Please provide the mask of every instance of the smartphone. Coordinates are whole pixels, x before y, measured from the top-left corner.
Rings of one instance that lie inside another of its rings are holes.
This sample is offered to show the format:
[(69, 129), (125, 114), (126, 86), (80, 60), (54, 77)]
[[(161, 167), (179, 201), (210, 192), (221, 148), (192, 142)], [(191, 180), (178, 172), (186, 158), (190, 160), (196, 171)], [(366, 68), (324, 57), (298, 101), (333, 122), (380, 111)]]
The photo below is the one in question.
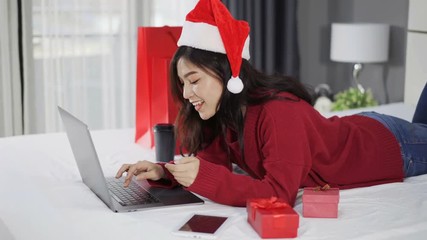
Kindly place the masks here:
[(203, 239), (215, 239), (219, 236), (221, 231), (225, 228), (230, 217), (229, 216), (217, 215), (193, 214), (189, 217), (185, 218), (183, 222), (179, 224), (177, 229), (172, 233), (181, 236)]

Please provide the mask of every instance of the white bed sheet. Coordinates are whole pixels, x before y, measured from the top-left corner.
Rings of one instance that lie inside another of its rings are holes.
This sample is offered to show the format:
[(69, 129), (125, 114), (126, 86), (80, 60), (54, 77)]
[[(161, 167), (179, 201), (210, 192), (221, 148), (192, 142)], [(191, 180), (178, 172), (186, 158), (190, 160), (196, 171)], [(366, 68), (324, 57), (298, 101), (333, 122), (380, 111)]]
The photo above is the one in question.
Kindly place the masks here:
[[(257, 234), (246, 221), (246, 209), (221, 205), (207, 200), (204, 205), (177, 207), (127, 213), (114, 213), (109, 209), (82, 183), (67, 140), (65, 133), (47, 134), (0, 138), (0, 240), (19, 239), (49, 240), (56, 239), (186, 239), (175, 236), (170, 233), (182, 219), (195, 212), (206, 213), (222, 213), (234, 216), (233, 224), (229, 225), (219, 239), (259, 239)], [(297, 239), (424, 239), (427, 233), (427, 175), (407, 179), (403, 182), (341, 191), (338, 219), (324, 219), (302, 218), (301, 196), (298, 197), (295, 209), (300, 215), (300, 225)], [(118, 130), (93, 131), (92, 135), (106, 176), (112, 176), (122, 163), (145, 159), (154, 160), (154, 152), (143, 148), (133, 143), (134, 129)], [(402, 104), (397, 104), (390, 106), (383, 106), (372, 110), (390, 110), (397, 115), (413, 113), (413, 108)]]

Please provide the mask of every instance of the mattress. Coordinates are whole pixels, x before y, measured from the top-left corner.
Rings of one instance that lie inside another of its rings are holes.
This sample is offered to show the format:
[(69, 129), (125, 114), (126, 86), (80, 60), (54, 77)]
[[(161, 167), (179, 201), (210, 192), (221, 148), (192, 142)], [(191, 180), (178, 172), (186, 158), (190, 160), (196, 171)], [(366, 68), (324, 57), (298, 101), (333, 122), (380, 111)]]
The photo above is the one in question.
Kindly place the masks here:
[[(231, 216), (233, 220), (221, 234), (220, 239), (259, 239), (258, 235), (247, 222), (246, 208), (227, 206), (215, 203), (207, 199), (204, 205), (185, 206), (126, 213), (114, 213), (83, 184), (73, 157), (65, 132), (0, 138), (0, 216), (0, 240), (17, 239), (47, 240), (54, 239), (184, 239), (170, 234), (188, 214), (197, 213), (210, 214), (219, 213)], [(299, 239), (424, 239), (427, 234), (427, 175), (406, 178), (403, 183), (395, 183), (355, 189), (341, 190), (337, 219), (306, 218), (302, 217), (301, 193), (294, 208), (300, 214)], [(134, 143), (134, 129), (91, 131), (105, 176), (112, 176), (123, 163), (145, 159), (154, 160), (154, 151), (140, 146)], [(383, 112), (407, 119), (411, 119), (414, 108), (401, 103), (385, 105), (363, 110)], [(330, 115), (348, 115), (360, 110), (353, 110), (344, 112), (335, 112)]]

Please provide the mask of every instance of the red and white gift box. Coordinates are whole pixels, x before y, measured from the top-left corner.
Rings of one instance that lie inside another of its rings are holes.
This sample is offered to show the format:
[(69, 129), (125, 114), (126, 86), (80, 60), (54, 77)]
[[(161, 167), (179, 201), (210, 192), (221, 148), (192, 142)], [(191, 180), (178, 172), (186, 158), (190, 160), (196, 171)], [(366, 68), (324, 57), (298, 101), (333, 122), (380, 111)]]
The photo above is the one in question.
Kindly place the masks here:
[(330, 188), (327, 184), (326, 187), (321, 188), (319, 187), (308, 187), (304, 188), (302, 199), (303, 203), (303, 217), (320, 218), (338, 218), (339, 188)]
[(299, 215), (291, 206), (275, 197), (270, 198), (250, 199), (247, 202), (248, 221), (251, 225), (262, 238), (296, 238), (299, 224)]

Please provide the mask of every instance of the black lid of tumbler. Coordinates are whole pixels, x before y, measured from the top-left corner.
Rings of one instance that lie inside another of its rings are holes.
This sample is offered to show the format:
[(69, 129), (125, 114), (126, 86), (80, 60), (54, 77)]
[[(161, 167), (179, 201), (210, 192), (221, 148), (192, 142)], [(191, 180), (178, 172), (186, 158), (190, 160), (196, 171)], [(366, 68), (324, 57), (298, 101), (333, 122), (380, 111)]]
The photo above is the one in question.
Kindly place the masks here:
[(170, 123), (158, 123), (160, 124), (156, 124), (153, 128), (154, 133), (155, 132), (162, 131), (173, 131), (174, 127), (174, 125)]

